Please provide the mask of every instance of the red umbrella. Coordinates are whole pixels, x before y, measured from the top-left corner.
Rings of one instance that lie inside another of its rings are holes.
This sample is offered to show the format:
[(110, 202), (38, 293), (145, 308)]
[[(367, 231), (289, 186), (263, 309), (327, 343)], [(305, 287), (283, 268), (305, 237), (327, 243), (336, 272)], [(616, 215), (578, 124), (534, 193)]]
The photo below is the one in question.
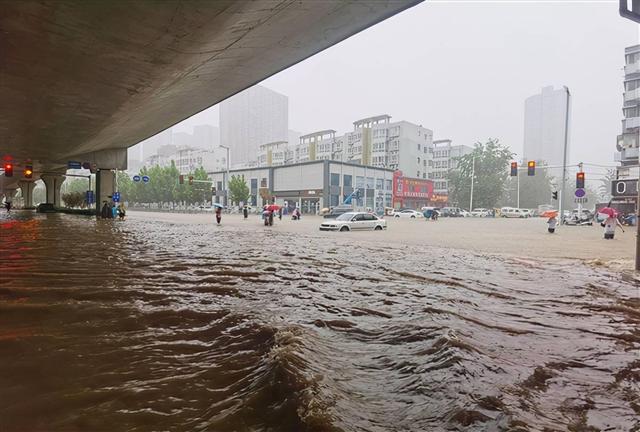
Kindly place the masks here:
[(599, 210), (598, 209), (598, 213), (606, 215), (610, 217), (616, 217), (618, 213), (615, 209), (609, 207), (605, 207)]
[(280, 206), (275, 204), (271, 204), (266, 206), (266, 210), (272, 212), (278, 211), (281, 207)]
[(556, 210), (547, 210), (541, 214), (541, 217), (548, 218), (556, 217), (558, 215), (558, 211)]

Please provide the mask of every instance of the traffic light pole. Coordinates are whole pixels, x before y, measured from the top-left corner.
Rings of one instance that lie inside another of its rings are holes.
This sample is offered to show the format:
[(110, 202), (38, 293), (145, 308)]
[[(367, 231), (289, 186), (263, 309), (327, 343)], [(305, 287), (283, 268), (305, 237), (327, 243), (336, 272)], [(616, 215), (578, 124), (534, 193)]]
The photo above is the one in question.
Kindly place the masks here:
[(519, 210), (520, 206), (520, 189), (519, 170), (517, 170), (516, 173), (517, 173), (516, 178), (517, 176), (517, 206), (516, 206)]

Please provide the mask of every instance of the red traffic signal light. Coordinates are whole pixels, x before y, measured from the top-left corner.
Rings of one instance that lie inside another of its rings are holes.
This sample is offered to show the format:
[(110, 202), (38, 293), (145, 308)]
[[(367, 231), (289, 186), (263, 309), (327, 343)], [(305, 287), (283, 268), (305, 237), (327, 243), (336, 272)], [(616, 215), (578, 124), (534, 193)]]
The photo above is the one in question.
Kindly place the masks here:
[(23, 174), (26, 179), (31, 179), (33, 176), (33, 166), (31, 165), (26, 165), (24, 169)]
[(13, 164), (9, 163), (5, 163), (4, 168), (4, 173), (5, 177), (12, 177), (13, 175)]
[(189, 176), (189, 185), (193, 185), (193, 183), (194, 177), (193, 176)]
[(534, 176), (535, 174), (535, 169), (536, 165), (535, 161), (528, 161), (527, 168), (527, 169), (528, 176)]
[(511, 171), (510, 175), (513, 176), (517, 176), (518, 174), (518, 163), (516, 162), (511, 162)]
[(184, 175), (179, 175), (179, 184), (184, 184)]
[(583, 172), (578, 172), (576, 175), (576, 187), (577, 189), (581, 189), (585, 187), (585, 173)]

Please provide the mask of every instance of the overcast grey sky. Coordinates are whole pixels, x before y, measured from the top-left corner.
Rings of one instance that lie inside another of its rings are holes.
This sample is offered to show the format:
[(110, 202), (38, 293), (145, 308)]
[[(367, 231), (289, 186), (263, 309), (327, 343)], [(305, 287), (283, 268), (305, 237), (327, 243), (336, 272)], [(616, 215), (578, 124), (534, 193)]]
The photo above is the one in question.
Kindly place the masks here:
[[(612, 164), (616, 135), (620, 132), (624, 47), (638, 43), (638, 25), (618, 16), (617, 1), (477, 1), (426, 1), (266, 80), (262, 84), (289, 97), (290, 128), (305, 133), (323, 129), (335, 129), (342, 133), (351, 129), (353, 120), (383, 113), (390, 114), (394, 120), (407, 120), (433, 129), (435, 139), (450, 138), (456, 143), (470, 145), (479, 140), (495, 136), (518, 153), (522, 151), (524, 100), (547, 85), (568, 86), (573, 96), (571, 142), (571, 160)], [(218, 124), (218, 109), (212, 108), (184, 122), (173, 129), (190, 131), (194, 124)]]

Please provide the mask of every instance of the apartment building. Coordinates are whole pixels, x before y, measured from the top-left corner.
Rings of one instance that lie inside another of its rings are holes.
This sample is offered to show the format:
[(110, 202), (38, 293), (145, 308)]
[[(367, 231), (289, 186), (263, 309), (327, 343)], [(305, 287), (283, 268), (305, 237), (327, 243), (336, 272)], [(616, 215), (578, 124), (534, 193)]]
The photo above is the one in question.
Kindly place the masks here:
[(615, 182), (612, 188), (613, 202), (618, 209), (625, 212), (634, 212), (637, 207), (637, 182), (640, 173), (638, 167), (639, 157), (640, 111), (640, 44), (625, 48), (625, 56), (623, 106), (623, 118), (621, 128), (621, 134), (617, 136), (616, 152), (613, 159), (620, 165), (616, 169), (619, 182)]
[(447, 178), (450, 170), (457, 168), (456, 158), (472, 152), (473, 148), (465, 145), (453, 145), (451, 139), (434, 140), (432, 147), (428, 148), (428, 166), (430, 169), (428, 176), (429, 179), (433, 180), (433, 189), (434, 195), (445, 203), (449, 192), (449, 187)]

